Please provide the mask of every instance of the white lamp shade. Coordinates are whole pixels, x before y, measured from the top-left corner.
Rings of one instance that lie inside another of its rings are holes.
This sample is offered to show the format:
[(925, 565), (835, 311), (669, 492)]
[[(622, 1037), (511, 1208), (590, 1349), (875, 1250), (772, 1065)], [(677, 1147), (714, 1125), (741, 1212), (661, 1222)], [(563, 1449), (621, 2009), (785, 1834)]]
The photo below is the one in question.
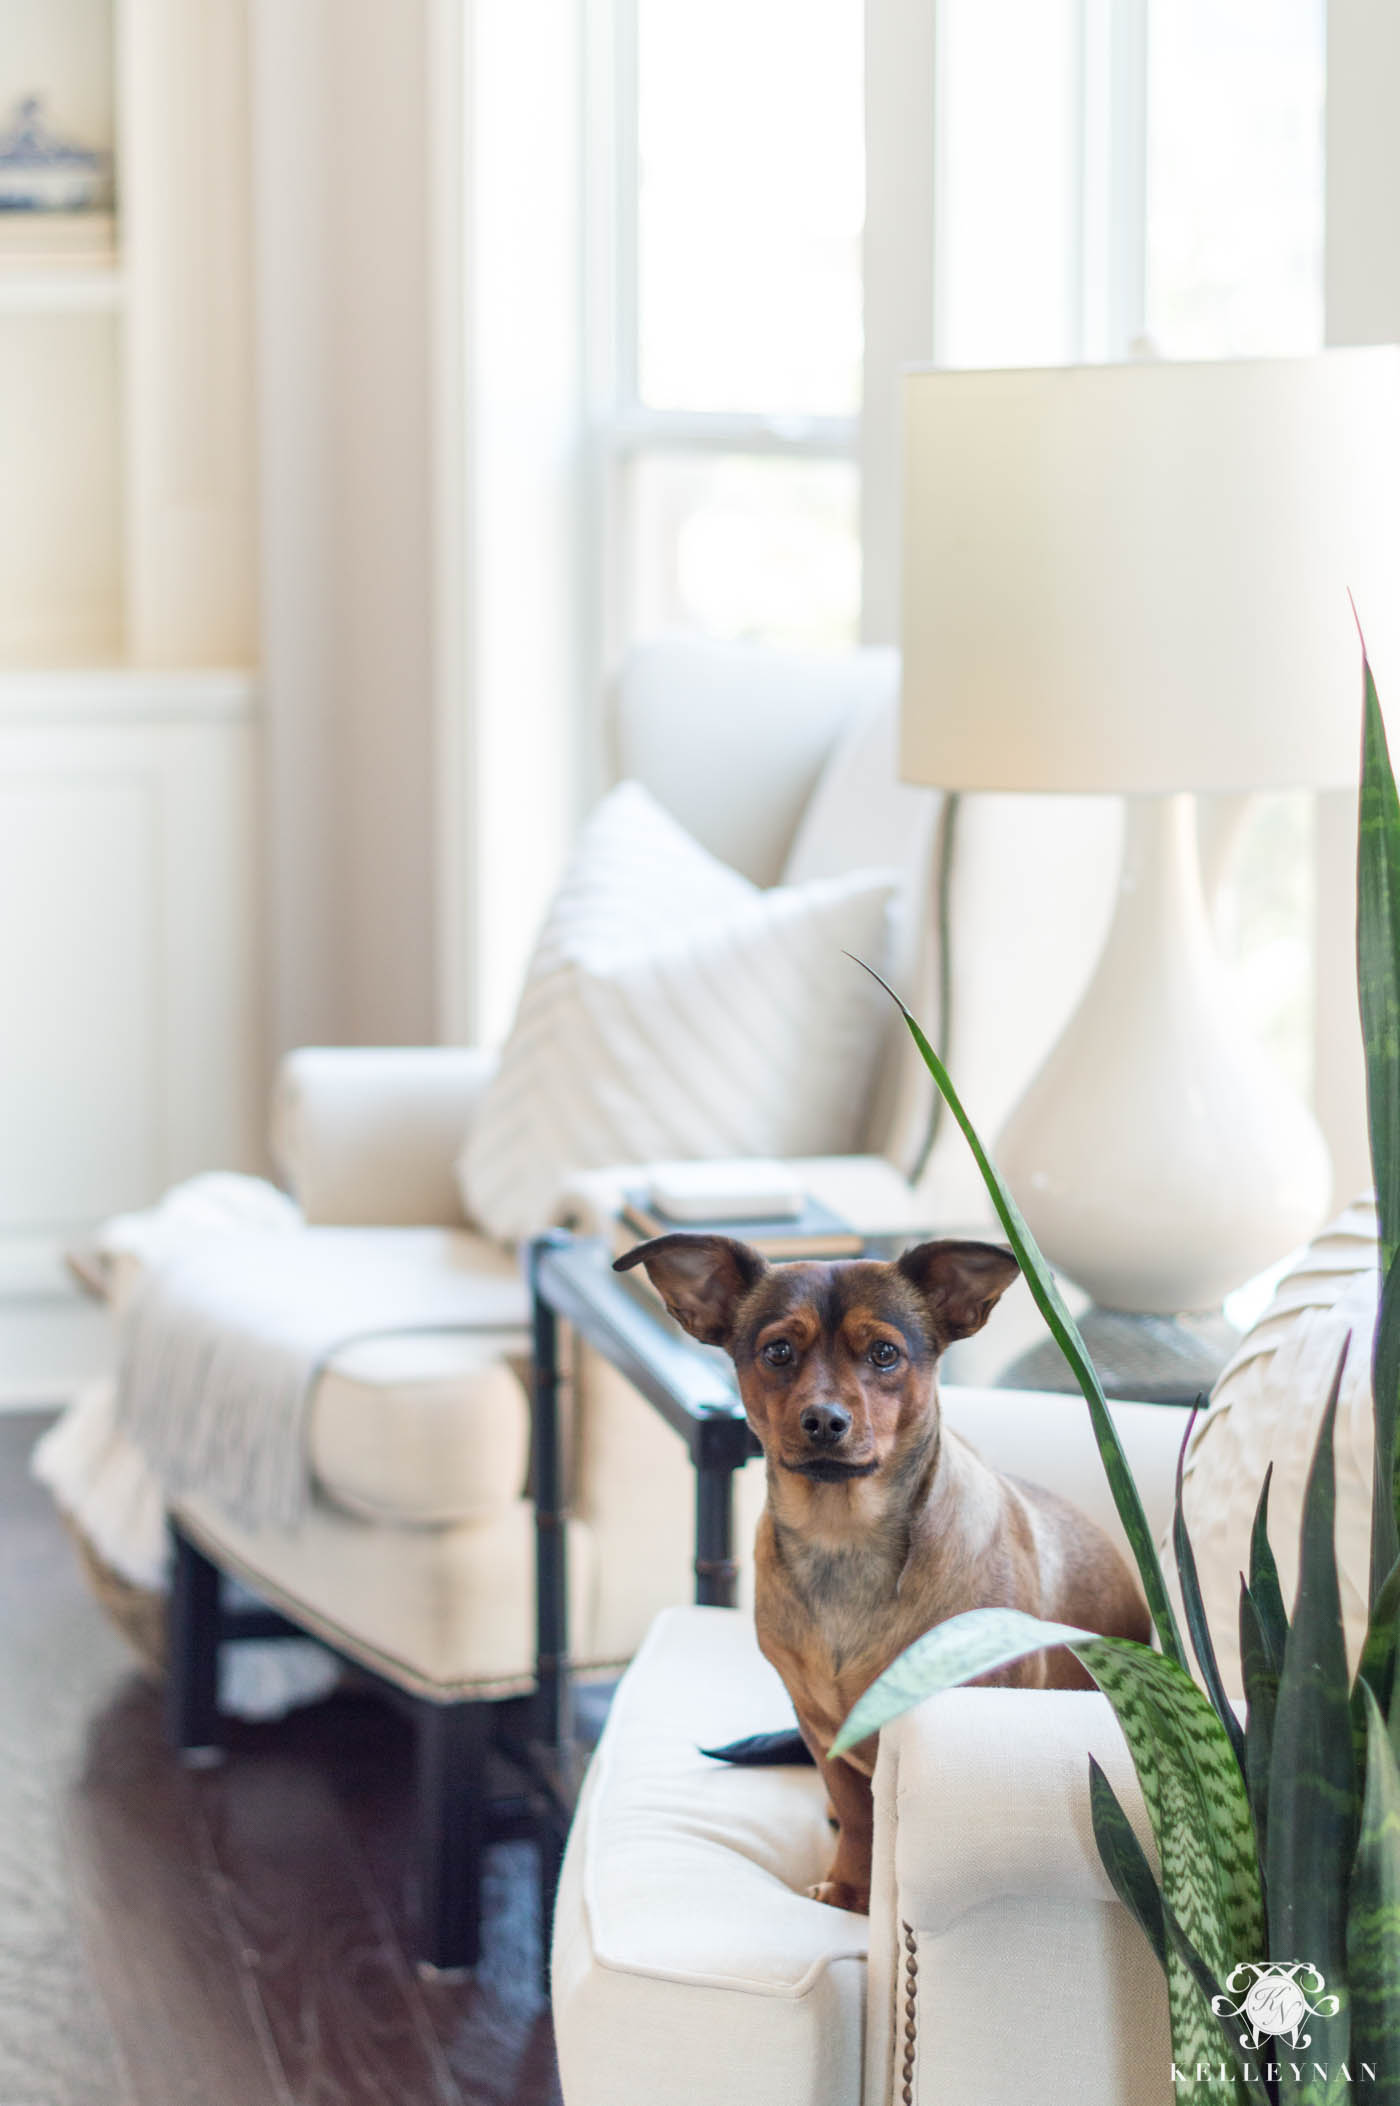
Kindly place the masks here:
[(1353, 592), (1383, 696), (1400, 663), (1400, 347), (1383, 346), (1290, 359), (981, 372), (919, 371), (906, 376), (902, 767), (906, 779), (951, 789), (1145, 793), (1341, 787), (1356, 781), (1360, 722), (1359, 647), (1346, 593)]

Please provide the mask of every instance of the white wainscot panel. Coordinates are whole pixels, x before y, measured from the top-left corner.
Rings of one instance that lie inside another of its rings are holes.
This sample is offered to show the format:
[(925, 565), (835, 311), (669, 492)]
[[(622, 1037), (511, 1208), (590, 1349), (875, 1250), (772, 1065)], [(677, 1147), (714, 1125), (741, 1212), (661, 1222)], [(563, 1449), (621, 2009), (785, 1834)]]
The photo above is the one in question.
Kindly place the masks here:
[(93, 675), (0, 677), (0, 1240), (61, 1239), (108, 1214), (150, 1203), (172, 1182), (205, 1169), (258, 1169), (261, 1096), (254, 884), (256, 726), (251, 720), (251, 686), (227, 676)]
[(159, 783), (143, 777), (55, 772), (0, 776), (0, 1120), (0, 1233), (84, 1219), (103, 1211), (113, 1196), (145, 1193), (159, 1171), (157, 1099), (160, 1085)]

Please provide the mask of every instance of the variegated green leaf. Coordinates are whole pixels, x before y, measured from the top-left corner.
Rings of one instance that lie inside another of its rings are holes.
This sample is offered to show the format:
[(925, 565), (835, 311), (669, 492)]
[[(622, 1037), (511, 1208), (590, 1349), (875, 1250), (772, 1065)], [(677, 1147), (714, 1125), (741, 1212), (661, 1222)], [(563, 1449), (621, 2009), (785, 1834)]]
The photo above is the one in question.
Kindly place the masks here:
[[(1267, 1877), (1270, 1954), (1305, 1960), (1325, 1975), (1328, 1992), (1341, 1998), (1337, 2014), (1316, 2019), (1316, 2061), (1339, 2068), (1347, 2059), (1349, 2016), (1346, 1983), (1345, 1893), (1355, 1838), (1356, 1773), (1349, 1703), (1350, 1692), (1334, 1546), (1335, 1492), (1332, 1434), (1345, 1357), (1343, 1352), (1322, 1419), (1304, 1499), (1298, 1590), (1280, 1678), (1270, 1763)], [(1327, 2098), (1327, 2087), (1310, 2078), (1296, 2096), (1309, 2103)]]
[[(1184, 1967), (1205, 2000), (1187, 2008), (1195, 2046), (1189, 2046), (1185, 2032), (1174, 2033), (1174, 2058), (1182, 2069), (1204, 2062), (1214, 2070), (1222, 2065), (1235, 2071), (1234, 2084), (1226, 2087), (1213, 2077), (1213, 2098), (1242, 2098), (1272, 2106), (1263, 2084), (1245, 2079), (1237, 2037), (1217, 2015), (1209, 2029), (1203, 2021), (1217, 2011), (1220, 1983), (1192, 1947), (1170, 1907), (1165, 1905), (1144, 1851), (1106, 1775), (1090, 1755), (1091, 1816), (1101, 1860), (1120, 1899), (1144, 1931), (1168, 1979), (1170, 2000), (1173, 1972)], [(1181, 2061), (1184, 2053), (1196, 2057), (1191, 2063)]]
[(975, 1132), (944, 1065), (908, 1008), (873, 968), (865, 966), (899, 1008), (922, 1059), (966, 1139), (1036, 1305), (1066, 1359), (1084, 1395), (1110, 1490), (1140, 1575), (1147, 1604), (1164, 1655), (1185, 1667), (1185, 1655), (1177, 1623), (1165, 1585), (1153, 1536), (1098, 1377), (1078, 1329), (1060, 1293), (1058, 1285), (1016, 1203)]
[(1197, 1414), (1193, 1411), (1179, 1449), (1176, 1470), (1173, 1527), (1173, 1541), (1187, 1627), (1208, 1696), (1225, 1729), (1242, 1773), (1246, 1763), (1244, 1731), (1224, 1688), (1202, 1600), (1195, 1558), (1184, 1516), (1183, 1485), (1185, 1457)]
[(989, 1607), (971, 1610), (937, 1623), (910, 1645), (860, 1696), (830, 1747), (830, 1756), (838, 1756), (927, 1698), (996, 1671), (1046, 1647), (1087, 1639), (1091, 1634), (1078, 1627), (1046, 1621), (1014, 1609)]
[(1400, 957), (1400, 807), (1379, 700), (1363, 644), (1363, 733), (1358, 835), (1357, 898), (1357, 955), (1359, 996), (1366, 1063), (1369, 1130), (1381, 1236), (1383, 1274), (1388, 1274), (1400, 1241), (1400, 989), (1396, 967)]
[(1347, 1923), (1347, 1958), (1352, 2007), (1352, 2065), (1356, 2099), (1368, 2106), (1395, 2106), (1400, 2100), (1400, 1774), (1379, 1707), (1367, 1684), (1361, 1684), (1367, 1739), (1366, 1785), (1360, 1832), (1350, 1888)]
[(1252, 1593), (1241, 1578), (1239, 1621), (1243, 1688), (1247, 1705), (1245, 1735), (1245, 1780), (1254, 1821), (1257, 1855), (1261, 1867), (1267, 1863), (1268, 1785), (1274, 1716), (1277, 1702), (1278, 1670), (1266, 1643)]
[(1249, 1590), (1258, 1619), (1261, 1636), (1276, 1674), (1281, 1671), (1288, 1626), (1288, 1620), (1268, 1533), (1268, 1511), (1273, 1465), (1271, 1461), (1266, 1470), (1251, 1528)]
[(1375, 1466), (1373, 1472), (1371, 1535), (1371, 1598), (1373, 1605), (1400, 1553), (1400, 1526), (1396, 1523), (1400, 1500), (1400, 1457), (1397, 1453), (1397, 1418), (1400, 1414), (1400, 1251), (1396, 1252), (1384, 1280), (1372, 1349), (1372, 1382)]
[(1364, 1692), (1370, 1690), (1384, 1719), (1390, 1718), (1392, 1738), (1400, 1727), (1400, 1706), (1394, 1704), (1397, 1652), (1400, 1648), (1400, 1561), (1396, 1561), (1373, 1604), (1351, 1699), (1353, 1738), (1357, 1752), (1358, 1774), (1365, 1774), (1367, 1728)]
[(1091, 1753), (1089, 1758), (1091, 1813), (1100, 1858), (1119, 1898), (1143, 1930), (1165, 1973), (1169, 1969), (1168, 1947), (1161, 1895), (1144, 1851), (1105, 1773)]
[[(1275, 2106), (1268, 2086), (1242, 2046), (1238, 2031), (1232, 2031), (1226, 2013), (1230, 2001), (1223, 1992), (1220, 1977), (1207, 1966), (1186, 1936), (1169, 1905), (1163, 1904), (1163, 1920), (1172, 1958), (1191, 1978), (1206, 2009), (1212, 2014), (1217, 2033), (1214, 2058), (1208, 2046), (1202, 2060), (1218, 2068), (1221, 2064), (1234, 2075), (1225, 2083), (1212, 2076), (1210, 2096), (1215, 2099), (1246, 2100), (1253, 2106)], [(1179, 2068), (1184, 2068), (1174, 2046), (1174, 2058)]]
[[(1098, 1638), (1076, 1643), (1073, 1649), (1111, 1702), (1132, 1754), (1162, 1865), (1162, 1894), (1195, 1953), (1216, 1977), (1222, 1977), (1242, 1958), (1261, 1956), (1265, 1949), (1264, 1919), (1251, 1812), (1233, 1748), (1214, 1709), (1186, 1673), (1158, 1655), (1125, 1641)], [(1173, 1951), (1168, 1969), (1175, 2059), (1218, 2059), (1220, 2030), (1181, 1954)]]
[(1371, 1592), (1373, 1601), (1400, 1551), (1395, 1484), (1397, 1418), (1400, 1414), (1400, 1310), (1395, 1289), (1395, 1263), (1400, 1244), (1400, 807), (1378, 695), (1363, 643), (1363, 740), (1358, 822), (1357, 905), (1357, 963), (1362, 1033), (1365, 1050), (1371, 1156), (1380, 1228), (1381, 1268), (1386, 1290), (1376, 1336), (1373, 1375), (1376, 1433), (1372, 1528)]

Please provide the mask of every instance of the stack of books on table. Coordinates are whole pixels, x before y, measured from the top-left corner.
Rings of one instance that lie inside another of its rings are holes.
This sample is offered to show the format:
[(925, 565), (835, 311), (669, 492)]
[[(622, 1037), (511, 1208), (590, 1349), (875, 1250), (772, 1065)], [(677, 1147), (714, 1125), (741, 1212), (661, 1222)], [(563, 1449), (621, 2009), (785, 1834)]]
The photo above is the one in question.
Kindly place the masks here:
[[(639, 1243), (677, 1232), (723, 1235), (748, 1244), (771, 1262), (893, 1255), (924, 1233), (910, 1226), (907, 1190), (892, 1170), (888, 1220), (855, 1222), (809, 1191), (787, 1166), (775, 1161), (651, 1165), (638, 1173), (638, 1184), (625, 1189), (614, 1227), (614, 1250), (619, 1256)], [(644, 1279), (640, 1271), (625, 1277)]]

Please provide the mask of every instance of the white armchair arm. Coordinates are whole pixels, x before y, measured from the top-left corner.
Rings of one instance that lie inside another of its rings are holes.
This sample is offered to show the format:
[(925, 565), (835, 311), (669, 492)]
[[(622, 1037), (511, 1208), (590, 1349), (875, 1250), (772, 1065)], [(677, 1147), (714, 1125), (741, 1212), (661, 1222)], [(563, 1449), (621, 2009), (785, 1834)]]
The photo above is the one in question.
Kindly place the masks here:
[(485, 1048), (303, 1048), (283, 1060), (275, 1087), (272, 1123), (273, 1158), (311, 1223), (335, 1225), (463, 1225), (464, 1215), (454, 1167), (474, 1110), (495, 1071), (497, 1054)]
[(948, 2106), (974, 2098), (983, 2106), (1021, 2106), (1026, 2099), (1073, 2100), (1076, 2106), (1163, 2106), (1174, 2097), (1165, 1980), (1144, 1935), (1116, 1897), (1099, 1860), (1089, 1809), (1088, 1754), (1097, 1757), (1156, 1869), (1156, 1855), (1129, 1755), (1107, 1700), (1095, 1694), (972, 1689), (948, 1692), (883, 1731), (877, 1772), (865, 2106)]

